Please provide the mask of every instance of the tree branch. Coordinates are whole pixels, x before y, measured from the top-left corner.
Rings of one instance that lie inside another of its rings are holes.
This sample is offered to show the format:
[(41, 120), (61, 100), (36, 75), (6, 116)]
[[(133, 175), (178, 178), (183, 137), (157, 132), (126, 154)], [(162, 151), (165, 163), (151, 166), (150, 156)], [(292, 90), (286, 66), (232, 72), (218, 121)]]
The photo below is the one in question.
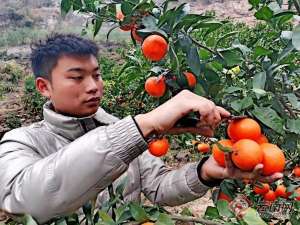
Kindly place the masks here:
[[(173, 215), (169, 215), (172, 220), (180, 221), (185, 222), (193, 222), (200, 223), (204, 225), (221, 225), (225, 223), (220, 223), (204, 219), (195, 217), (187, 216)], [(129, 222), (124, 225), (138, 225), (141, 223), (137, 222)]]
[(298, 13), (299, 16), (300, 14), (300, 2), (299, 4), (298, 0), (293, 0), (294, 5)]
[(278, 99), (280, 102), (289, 113), (292, 118), (295, 119), (297, 118), (297, 116), (294, 112), (292, 108), (285, 102), (282, 96), (278, 96)]
[(224, 58), (219, 52), (215, 51), (204, 45), (200, 43), (194, 39), (189, 35), (188, 35), (190, 39), (191, 39), (193, 43), (199, 47), (204, 49), (214, 54), (215, 55), (219, 56), (220, 58), (224, 59)]

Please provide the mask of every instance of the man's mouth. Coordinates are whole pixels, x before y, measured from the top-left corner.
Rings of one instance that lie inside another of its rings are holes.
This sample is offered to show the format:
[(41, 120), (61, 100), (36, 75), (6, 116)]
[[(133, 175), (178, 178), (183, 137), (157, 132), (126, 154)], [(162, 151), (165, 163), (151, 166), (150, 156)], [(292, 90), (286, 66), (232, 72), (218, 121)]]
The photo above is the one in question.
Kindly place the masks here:
[(100, 97), (92, 97), (94, 98), (90, 98), (90, 99), (86, 101), (86, 103), (99, 102), (100, 101)]

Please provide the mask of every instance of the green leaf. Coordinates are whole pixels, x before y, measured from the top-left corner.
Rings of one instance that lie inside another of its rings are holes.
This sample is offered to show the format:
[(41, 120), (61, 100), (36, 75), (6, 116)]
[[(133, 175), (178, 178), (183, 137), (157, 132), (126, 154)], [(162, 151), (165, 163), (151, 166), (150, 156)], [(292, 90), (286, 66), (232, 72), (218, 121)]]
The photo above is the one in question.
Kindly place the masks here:
[(226, 66), (231, 67), (238, 65), (241, 65), (243, 60), (242, 61), (242, 57), (240, 51), (236, 49), (231, 49), (229, 50), (224, 50), (220, 51), (220, 53), (223, 57), (225, 61)]
[(231, 37), (239, 33), (239, 31), (234, 31), (227, 33), (219, 38), (216, 43), (215, 45), (215, 49), (219, 44), (220, 42), (229, 37)]
[(94, 25), (94, 29), (92, 30), (94, 30), (93, 34), (94, 38), (98, 33), (102, 25), (103, 21), (103, 19), (101, 18), (97, 18)]
[(300, 136), (300, 119), (288, 119), (287, 122), (286, 127), (287, 125), (287, 130), (290, 132), (297, 134), (299, 134)]
[(257, 11), (254, 15), (258, 20), (262, 20), (269, 21), (273, 16), (273, 12), (269, 7), (265, 6), (263, 7)]
[(256, 58), (262, 56), (266, 56), (272, 54), (272, 51), (269, 50), (265, 48), (260, 46), (256, 46), (254, 50), (254, 57)]
[(127, 1), (122, 1), (121, 8), (122, 13), (126, 16), (126, 15), (130, 15), (132, 12), (134, 6)]
[(105, 222), (105, 224), (110, 225), (116, 225), (116, 224), (112, 218), (105, 212), (100, 210), (99, 212), (98, 210), (99, 217), (101, 218), (102, 222)]
[(130, 207), (130, 211), (133, 217), (136, 221), (141, 222), (145, 221), (149, 219), (145, 211), (141, 206), (136, 203), (132, 202), (129, 206)]
[(200, 58), (203, 60), (207, 60), (210, 59), (210, 58), (212, 54), (212, 52), (211, 54), (208, 50), (201, 48), (199, 51)]
[(300, 102), (297, 97), (294, 93), (290, 93), (283, 95), (286, 96), (288, 100), (292, 105), (293, 108), (296, 109), (300, 109)]
[(259, 6), (260, 0), (250, 0), (248, 1), (252, 6), (253, 7), (255, 8)]
[(215, 143), (220, 150), (226, 153), (231, 152), (232, 152), (232, 148), (230, 147), (225, 146), (218, 142)]
[(254, 116), (262, 122), (262, 123), (271, 128), (275, 131), (280, 134), (282, 134), (284, 133), (283, 126), (283, 121), (273, 109), (269, 107), (256, 107), (252, 112)]
[(25, 225), (38, 225), (38, 223), (29, 215), (28, 214), (24, 215), (24, 216), (20, 218), (18, 217), (16, 220), (22, 224)]
[(277, 64), (278, 64), (284, 59), (288, 56), (290, 55), (290, 54), (295, 48), (292, 43), (289, 43), (281, 52), (278, 56), (276, 63)]
[(251, 52), (251, 48), (250, 50), (246, 45), (241, 44), (238, 39), (235, 39), (232, 44), (232, 47), (236, 49), (240, 50), (240, 52), (245, 56), (247, 55)]
[(299, 51), (300, 51), (300, 25), (299, 25), (297, 26), (296, 26), (293, 32), (292, 39), (292, 43), (295, 48)]
[(205, 213), (205, 217), (206, 217), (210, 219), (219, 219), (220, 217), (218, 210), (216, 207), (208, 206)]
[(72, 4), (71, 0), (62, 0), (61, 3), (60, 7), (61, 9), (61, 15), (64, 16), (68, 13), (72, 6)]
[(256, 74), (253, 78), (253, 89), (260, 89), (264, 90), (265, 88), (266, 76), (266, 72), (264, 71), (265, 72), (260, 72)]
[(81, 0), (74, 0), (73, 5), (73, 10), (80, 10), (81, 9), (83, 5)]
[(251, 208), (249, 208), (245, 211), (245, 215), (243, 216), (243, 220), (249, 225), (266, 225), (268, 224), (264, 222), (260, 217), (258, 213), (255, 209)]
[(254, 105), (254, 103), (251, 97), (248, 96), (242, 99), (239, 99), (232, 102), (231, 103), (230, 105), (235, 111), (240, 112), (242, 112), (240, 111), (248, 108)]
[(233, 86), (231, 86), (229, 87), (224, 90), (225, 92), (230, 94), (236, 92), (244, 90), (242, 89), (244, 88)]
[[(56, 221), (55, 220), (55, 225), (67, 225), (66, 219), (64, 218), (62, 218), (60, 219)], [(25, 224), (24, 223), (24, 225), (25, 225)]]
[(193, 91), (194, 93), (200, 96), (205, 96), (206, 95), (206, 91), (204, 89), (201, 84), (197, 83)]
[(217, 208), (220, 215), (225, 217), (230, 218), (234, 217), (234, 215), (229, 209), (229, 205), (227, 201), (223, 200), (218, 200), (217, 203)]
[(123, 222), (127, 220), (132, 217), (131, 214), (131, 213), (128, 208), (127, 205), (122, 205), (115, 210), (116, 216), (116, 220), (118, 224)]
[(191, 47), (190, 50), (187, 55), (187, 61), (188, 65), (193, 73), (198, 77), (200, 76), (201, 69), (200, 66), (200, 60), (198, 52), (196, 47)]
[(127, 176), (123, 178), (122, 179), (118, 184), (116, 188), (116, 194), (121, 195), (122, 197), (124, 189), (128, 182), (128, 178), (129, 179)]
[(175, 222), (171, 220), (171, 219), (167, 214), (161, 213), (160, 214), (157, 221), (156, 221), (155, 225), (174, 225), (175, 223)]

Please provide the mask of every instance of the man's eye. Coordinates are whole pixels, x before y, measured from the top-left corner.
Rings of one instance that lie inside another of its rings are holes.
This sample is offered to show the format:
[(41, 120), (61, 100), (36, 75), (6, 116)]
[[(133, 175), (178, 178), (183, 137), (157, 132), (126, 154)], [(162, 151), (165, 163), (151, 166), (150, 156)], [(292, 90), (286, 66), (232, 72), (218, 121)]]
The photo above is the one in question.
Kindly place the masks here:
[(81, 76), (77, 76), (75, 77), (70, 77), (71, 79), (76, 80), (81, 80), (83, 78)]

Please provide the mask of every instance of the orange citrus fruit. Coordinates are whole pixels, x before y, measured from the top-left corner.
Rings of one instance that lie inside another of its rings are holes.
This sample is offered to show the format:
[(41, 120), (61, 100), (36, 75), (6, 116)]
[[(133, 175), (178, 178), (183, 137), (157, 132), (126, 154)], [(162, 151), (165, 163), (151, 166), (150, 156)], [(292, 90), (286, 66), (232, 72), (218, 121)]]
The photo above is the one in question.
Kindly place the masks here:
[(210, 145), (206, 143), (199, 143), (197, 146), (197, 150), (202, 153), (206, 153), (210, 151)]
[(260, 146), (263, 152), (263, 162), (262, 162), (264, 166), (263, 169), (263, 174), (266, 175), (270, 175), (277, 172), (281, 172), (284, 170), (285, 164), (285, 157), (283, 151), (276, 145), (268, 143), (263, 143), (265, 144), (261, 144)]
[(165, 38), (161, 36), (156, 34), (153, 34), (144, 39), (144, 40), (142, 44), (142, 51), (145, 57), (153, 61), (159, 61), (164, 58), (168, 51), (168, 44)]
[(295, 166), (295, 169), (294, 167), (293, 172), (296, 177), (300, 177), (300, 167), (299, 166)]
[(261, 134), (261, 128), (259, 124), (254, 120), (249, 118), (243, 118), (245, 119), (235, 120), (231, 121), (227, 129), (228, 136), (234, 141), (237, 141), (243, 139), (250, 139), (255, 140), (259, 138)]
[(258, 144), (269, 143), (269, 142), (266, 136), (262, 134), (261, 135), (258, 139), (255, 140)]
[[(214, 144), (212, 149), (212, 153), (214, 158), (219, 165), (225, 167), (225, 155), (223, 151), (219, 149), (219, 147), (215, 144)], [(222, 139), (224, 140), (220, 140), (218, 143), (225, 147), (232, 147), (233, 145), (232, 141), (227, 139)]]
[(166, 154), (169, 148), (169, 144), (168, 139), (164, 138), (160, 139), (151, 141), (148, 145), (148, 148), (151, 154), (158, 157), (162, 156)]
[(166, 90), (166, 86), (164, 77), (150, 77), (146, 80), (145, 85), (145, 91), (151, 96), (155, 97), (159, 97), (163, 96)]
[(244, 139), (237, 141), (233, 146), (233, 152), (231, 157), (234, 164), (239, 168), (244, 171), (252, 171), (257, 164), (262, 163), (263, 159), (263, 153), (259, 144), (258, 145), (255, 141), (248, 139)]
[(254, 185), (253, 191), (257, 194), (262, 195), (266, 194), (270, 189), (270, 188), (269, 184), (265, 183), (261, 183), (260, 185)]
[(193, 88), (195, 87), (197, 82), (196, 77), (193, 73), (189, 72), (184, 72), (184, 74), (188, 82), (189, 87)]
[(273, 190), (269, 190), (264, 196), (264, 200), (272, 202), (275, 201), (277, 197), (276, 196), (275, 192)]

